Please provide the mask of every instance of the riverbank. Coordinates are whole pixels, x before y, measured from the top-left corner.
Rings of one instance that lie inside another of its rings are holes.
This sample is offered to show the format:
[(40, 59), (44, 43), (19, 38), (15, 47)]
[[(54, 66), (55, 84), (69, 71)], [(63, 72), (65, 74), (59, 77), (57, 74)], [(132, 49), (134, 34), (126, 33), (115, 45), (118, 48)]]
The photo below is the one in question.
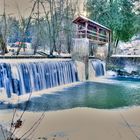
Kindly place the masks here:
[[(54, 140), (108, 140), (137, 140), (137, 135), (139, 138), (140, 130), (140, 107), (135, 107), (126, 109), (108, 110), (103, 110), (87, 108), (78, 108), (60, 111), (50, 112), (46, 112), (44, 117), (37, 129), (29, 139), (32, 137), (33, 140), (41, 139)], [(23, 127), (15, 133), (19, 137), (23, 135), (26, 131), (30, 129), (33, 124), (39, 119), (42, 113), (40, 113), (26, 112), (22, 118), (23, 122)], [(0, 120), (1, 124), (7, 124), (7, 122), (10, 122), (13, 113), (9, 111), (1, 111), (0, 116)], [(17, 112), (19, 113), (15, 117), (19, 117), (21, 112)]]

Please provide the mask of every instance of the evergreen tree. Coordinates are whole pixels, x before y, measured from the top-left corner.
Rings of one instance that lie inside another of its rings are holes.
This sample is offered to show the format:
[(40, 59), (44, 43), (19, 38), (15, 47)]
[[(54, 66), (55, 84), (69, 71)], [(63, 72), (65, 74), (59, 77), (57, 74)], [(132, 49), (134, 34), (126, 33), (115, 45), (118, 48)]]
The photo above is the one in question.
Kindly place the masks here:
[(128, 41), (136, 32), (135, 27), (135, 21), (137, 20), (136, 13), (134, 10), (134, 0), (98, 0), (88, 0), (86, 6), (90, 18), (108, 27), (112, 30), (114, 46), (115, 44), (116, 48), (119, 40), (124, 41)]

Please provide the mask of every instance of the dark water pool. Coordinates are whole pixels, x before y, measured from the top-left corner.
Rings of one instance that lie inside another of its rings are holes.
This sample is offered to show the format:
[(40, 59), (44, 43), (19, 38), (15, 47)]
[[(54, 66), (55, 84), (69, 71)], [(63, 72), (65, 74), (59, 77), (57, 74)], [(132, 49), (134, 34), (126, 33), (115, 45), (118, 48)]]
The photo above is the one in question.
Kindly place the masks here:
[[(121, 79), (123, 80), (115, 80), (115, 83), (104, 83), (86, 82), (80, 85), (75, 86), (70, 88), (67, 88), (62, 91), (60, 91), (50, 94), (45, 94), (40, 97), (35, 97), (30, 100), (28, 106), (27, 110), (32, 111), (45, 111), (67, 109), (78, 107), (86, 107), (102, 109), (113, 109), (123, 107), (132, 106), (136, 105), (136, 106), (140, 105), (140, 81), (134, 80), (127, 80)], [(24, 109), (25, 105), (25, 101), (24, 103), (19, 103), (17, 108)], [(4, 107), (2, 108), (12, 108), (16, 106), (9, 104), (7, 105), (3, 105)]]

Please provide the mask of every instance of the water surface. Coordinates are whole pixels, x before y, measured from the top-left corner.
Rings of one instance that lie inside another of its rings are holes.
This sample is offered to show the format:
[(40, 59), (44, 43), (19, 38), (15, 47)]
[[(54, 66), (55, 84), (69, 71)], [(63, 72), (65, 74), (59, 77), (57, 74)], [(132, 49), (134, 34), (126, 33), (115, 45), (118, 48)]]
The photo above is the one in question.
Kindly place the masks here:
[[(121, 79), (117, 80), (113, 83), (104, 83), (86, 82), (80, 85), (75, 86), (70, 88), (66, 88), (62, 91), (55, 92), (51, 94), (45, 94), (40, 97), (35, 97), (30, 100), (28, 106), (27, 110), (32, 111), (44, 111), (57, 110), (68, 109), (78, 107), (86, 107), (102, 109), (113, 109), (122, 107), (135, 106), (133, 105), (137, 106), (140, 105), (140, 81), (132, 79), (130, 80)], [(7, 105), (0, 105), (2, 109), (3, 108), (12, 108), (16, 106), (9, 104)], [(25, 101), (24, 103), (19, 103), (17, 108), (24, 109), (25, 105)]]

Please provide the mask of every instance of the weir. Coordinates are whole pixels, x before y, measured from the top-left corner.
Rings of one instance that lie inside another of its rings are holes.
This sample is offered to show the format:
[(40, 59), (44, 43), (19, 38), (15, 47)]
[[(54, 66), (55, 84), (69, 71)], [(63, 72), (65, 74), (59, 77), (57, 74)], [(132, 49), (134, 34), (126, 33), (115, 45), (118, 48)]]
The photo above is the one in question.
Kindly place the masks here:
[(95, 76), (97, 77), (102, 76), (104, 76), (106, 72), (105, 67), (105, 62), (102, 61), (98, 59), (94, 59), (96, 60), (91, 60), (91, 64), (95, 72)]
[(29, 62), (9, 63), (1, 62), (0, 65), (0, 88), (4, 88), (7, 94), (7, 97), (11, 97), (12, 93), (16, 94), (17, 95), (21, 95), (33, 92), (33, 91), (37, 91), (53, 87), (78, 81), (78, 77), (76, 65), (75, 65), (74, 61), (73, 61), (67, 60), (69, 61), (57, 61), (47, 62), (43, 61), (33, 62)]
[[(51, 60), (47, 59), (39, 60), (27, 59), (21, 60), (21, 59), (14, 61), (16, 60), (8, 60), (8, 61), (5, 59), (0, 62), (0, 89), (1, 93), (0, 94), (4, 91), (9, 99), (14, 93), (18, 96), (31, 93), (32, 92), (39, 91), (50, 88), (79, 81), (84, 81), (86, 80), (85, 75), (85, 64), (81, 63), (78, 60), (77, 62), (67, 59), (69, 60)], [(98, 59), (91, 59), (88, 63), (89, 67), (90, 67), (87, 72), (88, 72), (90, 76), (89, 80), (93, 80), (95, 76), (96, 77), (103, 76), (105, 73), (105, 63), (102, 61)]]

